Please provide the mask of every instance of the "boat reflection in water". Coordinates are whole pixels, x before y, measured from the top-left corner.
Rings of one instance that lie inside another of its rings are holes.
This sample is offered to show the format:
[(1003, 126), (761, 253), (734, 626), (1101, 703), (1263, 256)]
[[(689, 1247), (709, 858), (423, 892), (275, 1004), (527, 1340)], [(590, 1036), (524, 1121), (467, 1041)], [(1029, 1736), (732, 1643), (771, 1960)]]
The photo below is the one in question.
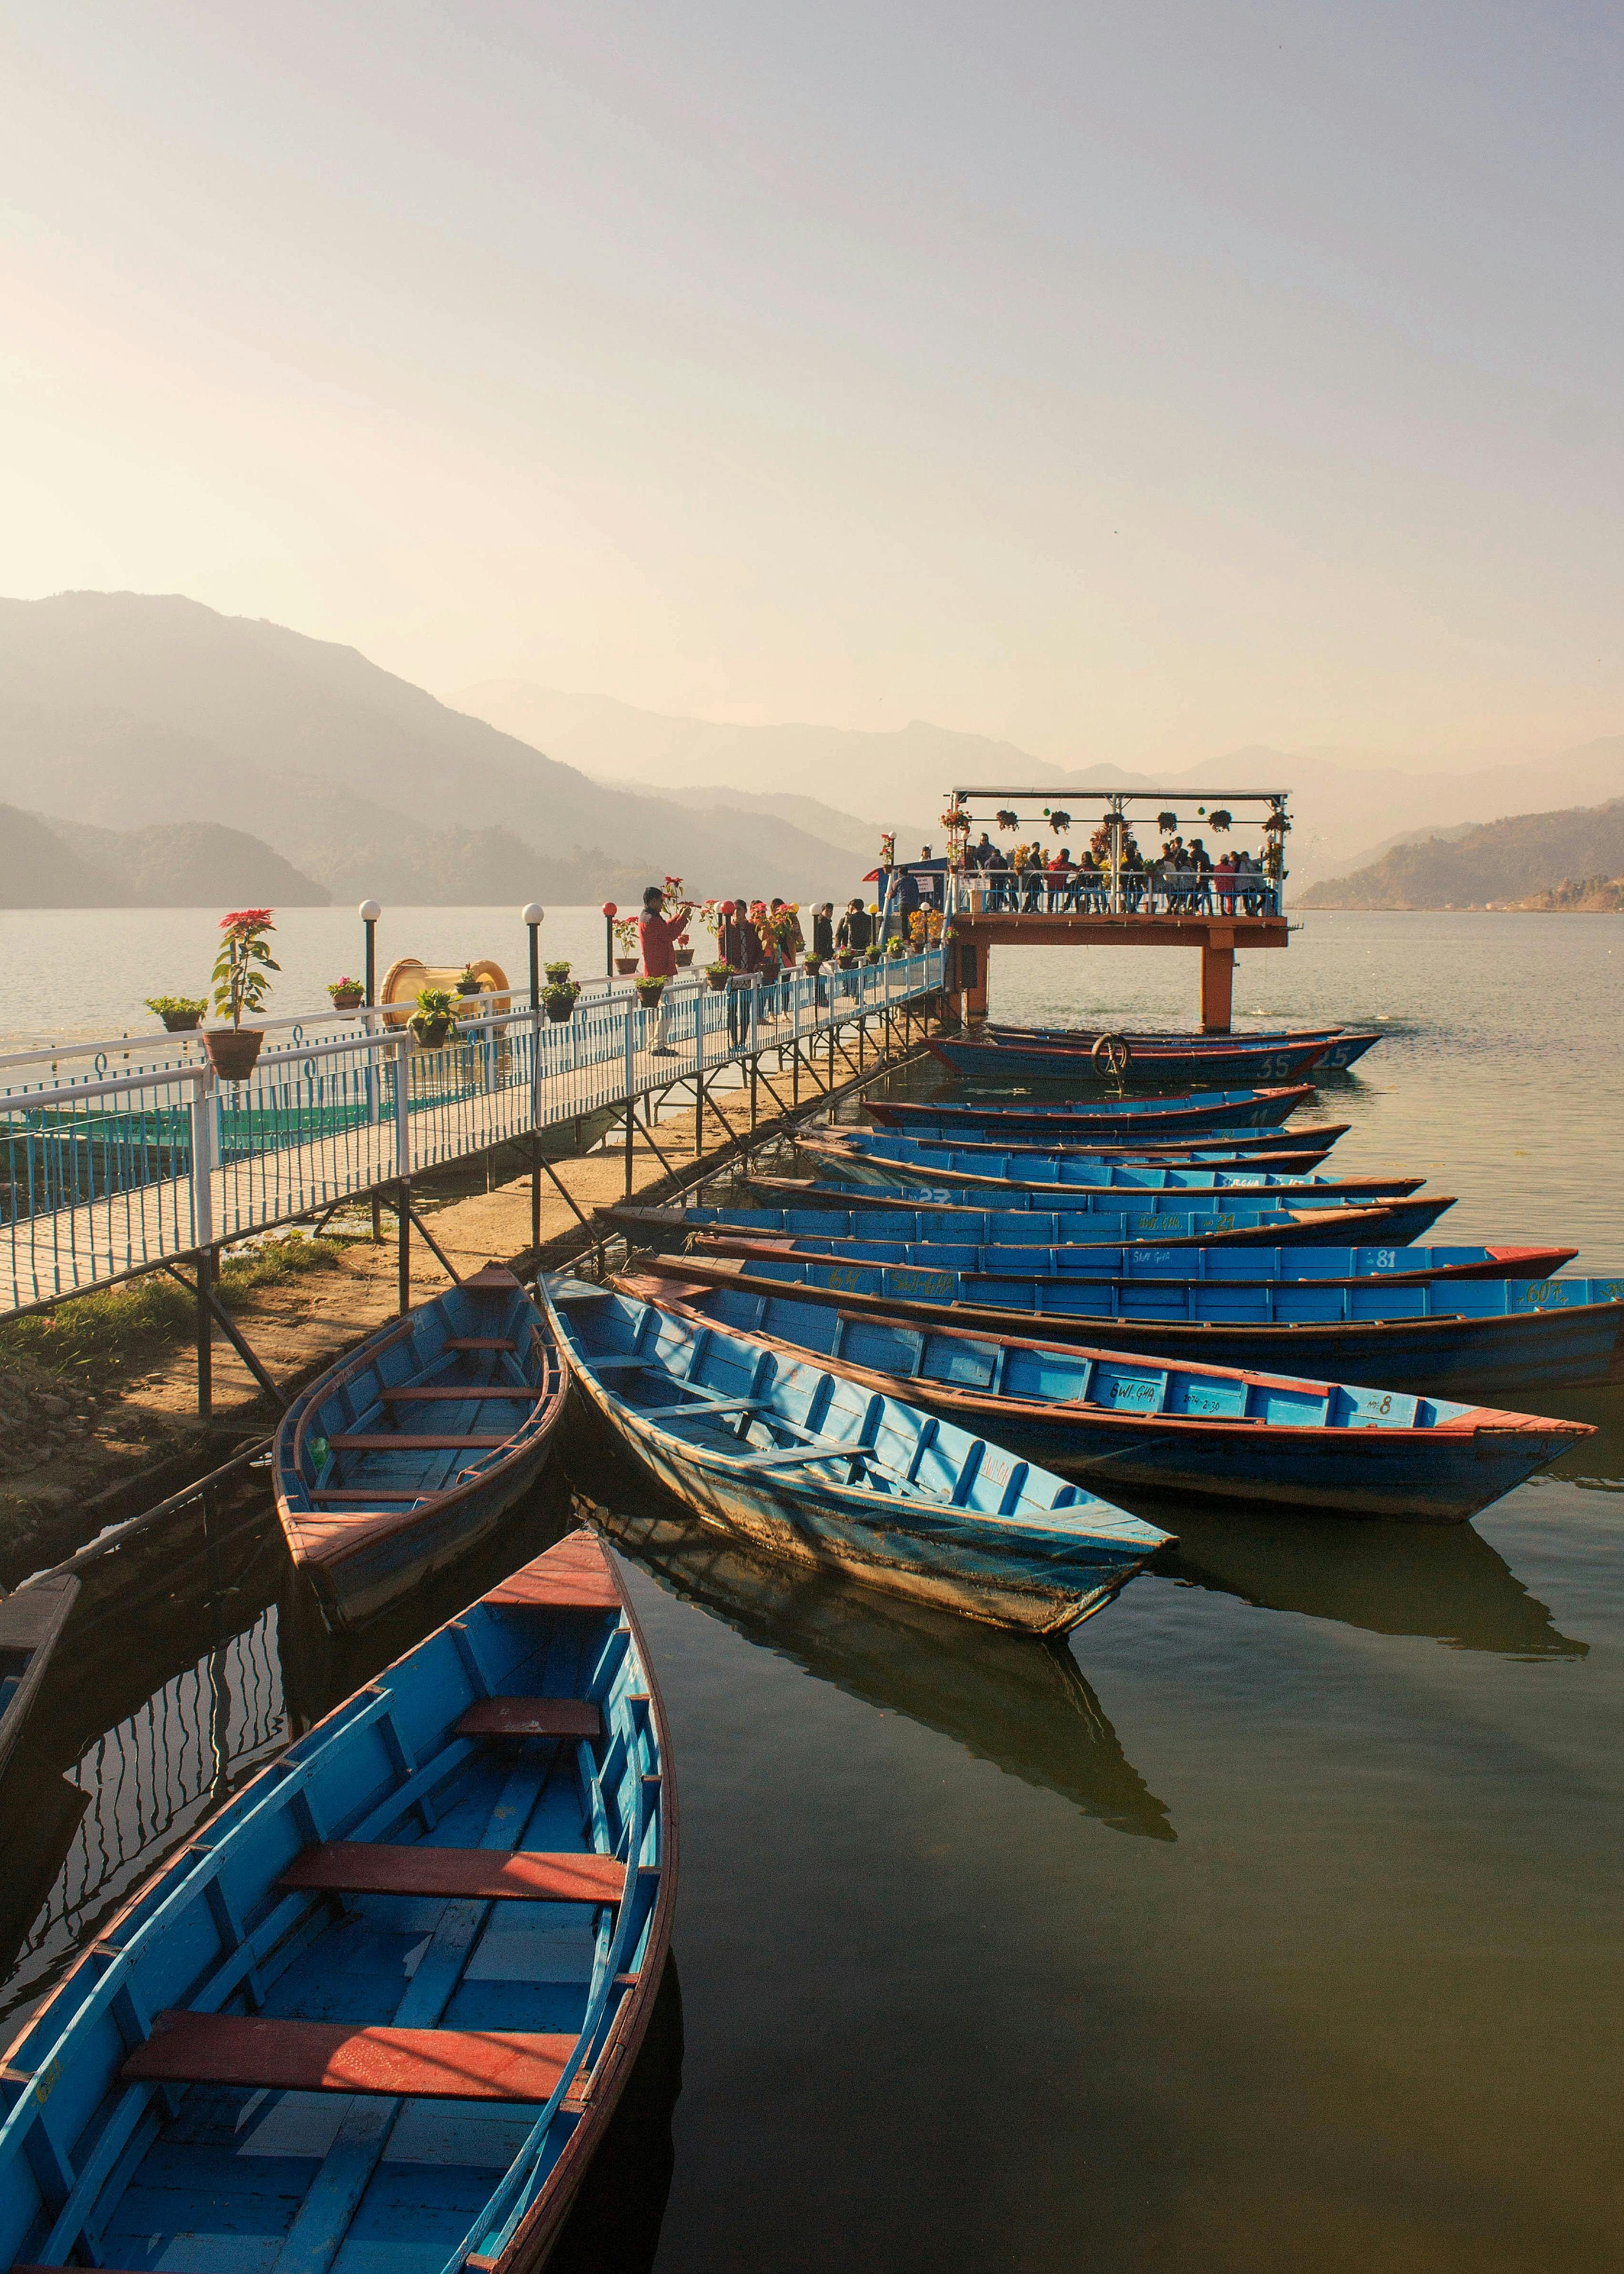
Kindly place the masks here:
[(866, 1703), (903, 1714), (1028, 1783), (1055, 1791), (1114, 1830), (1166, 1841), (1177, 1838), (1166, 1809), (1124, 1757), (1114, 1730), (1064, 1638), (1048, 1641), (969, 1621), (750, 1554), (711, 1532), (638, 1479), (607, 1506), (581, 1502), (614, 1542), (676, 1594), (720, 1618), (741, 1635)]
[(1523, 1658), (1583, 1658), (1589, 1645), (1560, 1633), (1546, 1606), (1530, 1594), (1492, 1545), (1469, 1525), (1442, 1527), (1372, 1520), (1335, 1525), (1282, 1517), (1218, 1517), (1180, 1510), (1178, 1545), (1158, 1559), (1157, 1571), (1177, 1583), (1227, 1593), (1255, 1607), (1324, 1619), (1380, 1634), (1435, 1639), (1455, 1647)]

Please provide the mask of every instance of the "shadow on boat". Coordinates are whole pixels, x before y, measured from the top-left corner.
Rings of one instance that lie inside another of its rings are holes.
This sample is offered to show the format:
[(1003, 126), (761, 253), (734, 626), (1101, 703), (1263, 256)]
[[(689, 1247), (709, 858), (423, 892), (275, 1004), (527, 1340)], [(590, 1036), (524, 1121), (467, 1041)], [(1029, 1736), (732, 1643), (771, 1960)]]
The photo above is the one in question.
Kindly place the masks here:
[(1155, 1571), (1180, 1584), (1230, 1594), (1254, 1607), (1329, 1620), (1375, 1633), (1434, 1639), (1459, 1648), (1523, 1658), (1584, 1657), (1589, 1645), (1560, 1633), (1546, 1606), (1530, 1594), (1493, 1547), (1470, 1525), (1429, 1526), (1375, 1520), (1340, 1521), (1207, 1515), (1186, 1507), (1177, 1512), (1177, 1544), (1156, 1557)]
[[(1166, 1809), (1125, 1758), (1108, 1719), (1066, 1643), (1009, 1633), (750, 1554), (707, 1528), (641, 1477), (626, 1476), (606, 1506), (595, 1497), (580, 1503), (613, 1540), (673, 1593), (723, 1620), (737, 1632), (862, 1701), (906, 1716), (1027, 1783), (1056, 1792), (1114, 1830), (1169, 1842), (1177, 1838)], [(596, 1494), (609, 1484), (601, 1469), (595, 1475)]]

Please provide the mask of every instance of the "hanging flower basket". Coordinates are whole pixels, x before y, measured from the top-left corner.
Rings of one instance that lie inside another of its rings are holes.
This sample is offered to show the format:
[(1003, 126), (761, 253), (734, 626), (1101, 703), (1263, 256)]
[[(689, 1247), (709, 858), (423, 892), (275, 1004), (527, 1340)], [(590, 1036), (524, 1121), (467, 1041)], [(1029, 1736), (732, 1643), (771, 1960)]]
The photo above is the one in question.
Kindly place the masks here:
[(1050, 829), (1058, 836), (1063, 836), (1070, 831), (1071, 825), (1071, 817), (1069, 812), (1063, 809), (1054, 809), (1049, 817)]
[(630, 976), (635, 973), (637, 966), (637, 957), (616, 957), (615, 961), (615, 968), (617, 975), (624, 977)]
[(264, 1043), (264, 1030), (225, 1028), (205, 1031), (204, 1048), (217, 1074), (223, 1080), (237, 1084), (247, 1080), (252, 1072)]
[(1165, 835), (1170, 834), (1178, 829), (1178, 817), (1176, 812), (1169, 810), (1164, 810), (1158, 813), (1156, 819), (1156, 825), (1159, 832)]
[(1227, 833), (1231, 828), (1233, 817), (1227, 809), (1216, 809), (1208, 818), (1208, 825), (1214, 833)]
[(1000, 808), (995, 814), (995, 825), (1000, 832), (1013, 832), (1020, 826), (1019, 815), (1012, 809)]
[(733, 967), (725, 960), (713, 962), (705, 967), (705, 975), (708, 986), (711, 991), (725, 991), (733, 973)]
[(691, 968), (695, 952), (691, 946), (673, 948), (673, 958), (679, 968), (684, 969)]

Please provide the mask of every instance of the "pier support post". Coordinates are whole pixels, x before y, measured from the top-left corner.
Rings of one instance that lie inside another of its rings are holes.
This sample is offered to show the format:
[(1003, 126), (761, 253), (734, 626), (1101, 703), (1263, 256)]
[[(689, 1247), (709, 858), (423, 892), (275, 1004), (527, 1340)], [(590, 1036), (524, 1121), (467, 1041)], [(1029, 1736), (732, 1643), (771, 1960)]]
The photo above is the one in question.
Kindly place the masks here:
[(1227, 1033), (1231, 1029), (1233, 979), (1235, 960), (1234, 934), (1214, 927), (1201, 945), (1200, 998), (1201, 1030)]
[(213, 1319), (210, 1299), (215, 1261), (212, 1251), (207, 1248), (199, 1251), (196, 1264), (196, 1393), (198, 1419), (206, 1424), (212, 1420), (212, 1347)]
[(397, 1307), (399, 1315), (404, 1316), (410, 1308), (410, 1223), (409, 1183), (402, 1181), (395, 1187), (395, 1209), (397, 1223)]

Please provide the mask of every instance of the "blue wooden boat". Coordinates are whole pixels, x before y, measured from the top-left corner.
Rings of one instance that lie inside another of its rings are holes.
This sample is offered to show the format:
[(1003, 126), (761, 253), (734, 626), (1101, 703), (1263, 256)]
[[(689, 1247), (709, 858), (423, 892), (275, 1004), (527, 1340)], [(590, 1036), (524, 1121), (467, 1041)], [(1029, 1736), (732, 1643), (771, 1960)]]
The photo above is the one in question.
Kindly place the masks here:
[[(938, 1097), (924, 1102), (864, 1097), (861, 1110), (875, 1124), (934, 1142), (1057, 1145), (1096, 1157), (1192, 1156), (1211, 1153), (1236, 1156), (1319, 1147), (1328, 1149), (1352, 1125), (1322, 1124), (1264, 1127), (1226, 1125), (1154, 1134), (1154, 1123), (1127, 1120), (1124, 1132), (1113, 1129), (1114, 1115), (1075, 1104), (1045, 1106), (1029, 1099), (1015, 1103), (1002, 1093), (987, 1097)], [(1114, 1103), (1132, 1111), (1148, 1102), (1126, 1098)]]
[(0, 1775), (4, 1771), (27, 1721), (81, 1587), (79, 1579), (71, 1573), (44, 1574), (0, 1598)]
[(889, 1133), (823, 1129), (795, 1137), (795, 1148), (816, 1163), (819, 1178), (883, 1190), (901, 1186), (939, 1185), (997, 1191), (1169, 1192), (1226, 1194), (1255, 1191), (1294, 1206), (1355, 1199), (1391, 1199), (1414, 1193), (1426, 1181), (1420, 1176), (1381, 1175), (1343, 1177), (1282, 1173), (1270, 1163), (1175, 1165), (1094, 1161), (1045, 1149), (967, 1151)]
[(797, 1299), (646, 1275), (616, 1283), (643, 1299), (664, 1302), (696, 1325), (713, 1323), (786, 1352), (808, 1352), (863, 1388), (906, 1397), (922, 1409), (1072, 1478), (1109, 1478), (1115, 1487), (1310, 1512), (1432, 1523), (1462, 1523), (1596, 1433), (1590, 1426), (1380, 1389), (1187, 1362), (1162, 1362), (1115, 1352), (868, 1317)]
[[(1139, 1237), (1179, 1239), (1223, 1239), (1276, 1246), (1286, 1240), (1342, 1245), (1414, 1244), (1455, 1203), (1453, 1196), (1411, 1196), (1391, 1201), (1372, 1200), (1311, 1202), (1282, 1193), (1278, 1208), (1268, 1206), (1268, 1196), (1149, 1192), (1129, 1195), (1066, 1188), (1064, 1209), (1056, 1211), (1054, 1188), (1011, 1186), (983, 1195), (997, 1201), (999, 1215), (1030, 1214), (1055, 1225), (1043, 1244), (1101, 1241), (1115, 1243)], [(743, 1181), (773, 1204), (855, 1212), (867, 1209), (959, 1211), (937, 1186), (903, 1185), (881, 1190), (750, 1173)], [(976, 1193), (965, 1192), (961, 1201), (973, 1203)]]
[(820, 1364), (773, 1353), (710, 1326), (695, 1327), (643, 1300), (557, 1275), (539, 1283), (558, 1338), (583, 1394), (629, 1453), (707, 1523), (767, 1551), (989, 1623), (1041, 1634), (1062, 1634), (1104, 1607), (1169, 1535), (983, 1441), (883, 1394), (864, 1392)]
[(1237, 1047), (1266, 1050), (1322, 1043), (1325, 1053), (1316, 1063), (1315, 1072), (1345, 1070), (1383, 1039), (1380, 1030), (1354, 1030), (1343, 1028), (1206, 1033), (1179, 1031), (1024, 1027), (988, 1020), (980, 1031), (999, 1041), (1079, 1049), (1092, 1053), (1095, 1043), (1112, 1037), (1126, 1042), (1134, 1058), (1229, 1050)]
[(1516, 1390), (1624, 1382), (1624, 1278), (1469, 1279), (1343, 1285), (1148, 1284), (1132, 1287), (1058, 1276), (1051, 1279), (828, 1261), (807, 1256), (709, 1256), (649, 1257), (651, 1272), (765, 1295), (792, 1288), (807, 1299), (865, 1314), (929, 1324), (948, 1322), (1018, 1340), (1040, 1329), (1045, 1338), (1157, 1357), (1431, 1393), (1503, 1385)]
[(536, 1306), (509, 1271), (493, 1264), (379, 1331), (318, 1380), (290, 1406), (275, 1432), (274, 1472), (278, 1512), (292, 1560), (311, 1583), (329, 1623), (346, 1628), (368, 1619), (487, 1532), (541, 1472), (563, 1407), (567, 1380)]
[(1034, 1149), (1067, 1159), (1180, 1167), (1259, 1168), (1278, 1175), (1319, 1169), (1349, 1125), (1293, 1127), (1254, 1134), (1217, 1133), (1211, 1141), (1188, 1140), (1126, 1145), (1101, 1145), (1044, 1127), (1002, 1129), (967, 1118), (961, 1124), (945, 1120), (909, 1123), (900, 1129), (873, 1132), (848, 1124), (823, 1124), (825, 1133), (840, 1136), (879, 1134), (912, 1144), (948, 1148), (964, 1156), (993, 1156)]
[(823, 1212), (704, 1208), (643, 1211), (658, 1220), (637, 1244), (661, 1252), (803, 1254), (830, 1261), (873, 1262), (1039, 1279), (1059, 1277), (1134, 1284), (1236, 1284), (1302, 1282), (1318, 1285), (1480, 1278), (1545, 1278), (1575, 1258), (1577, 1250), (1530, 1246), (1357, 1247), (1236, 1247), (1219, 1245), (1162, 1249), (1129, 1245), (1118, 1248), (963, 1242), (943, 1238), (939, 1225), (906, 1212), (848, 1219), (861, 1229), (831, 1235), (827, 1227), (841, 1219)]
[(1031, 1137), (1095, 1148), (1101, 1144), (1164, 1147), (1169, 1141), (1216, 1146), (1296, 1144), (1298, 1132), (1282, 1126), (1295, 1111), (1315, 1095), (1312, 1084), (1288, 1088), (1228, 1092), (1191, 1092), (1179, 1096), (1082, 1098), (1046, 1103), (1029, 1094), (998, 1089), (916, 1101), (865, 1096), (862, 1108), (870, 1119), (883, 1126), (943, 1137), (973, 1126), (993, 1136)]
[(1132, 1053), (1117, 1074), (1109, 1075), (1097, 1066), (1088, 1048), (934, 1035), (926, 1046), (959, 1077), (993, 1082), (1059, 1081), (1075, 1085), (1112, 1079), (1169, 1085), (1215, 1081), (1229, 1085), (1298, 1082), (1321, 1067), (1328, 1045), (1321, 1040), (1255, 1049), (1238, 1044), (1232, 1049)]
[(661, 1709), (642, 1639), (609, 1556), (590, 1532), (578, 1532), (517, 1572), (357, 1691), (235, 1796), (144, 1887), (24, 2028), (0, 2069), (0, 2253), (7, 2263), (199, 2270), (387, 2267), (392, 2274), (528, 2274), (545, 2263), (647, 2029), (668, 1945), (675, 1875), (675, 1811)]

